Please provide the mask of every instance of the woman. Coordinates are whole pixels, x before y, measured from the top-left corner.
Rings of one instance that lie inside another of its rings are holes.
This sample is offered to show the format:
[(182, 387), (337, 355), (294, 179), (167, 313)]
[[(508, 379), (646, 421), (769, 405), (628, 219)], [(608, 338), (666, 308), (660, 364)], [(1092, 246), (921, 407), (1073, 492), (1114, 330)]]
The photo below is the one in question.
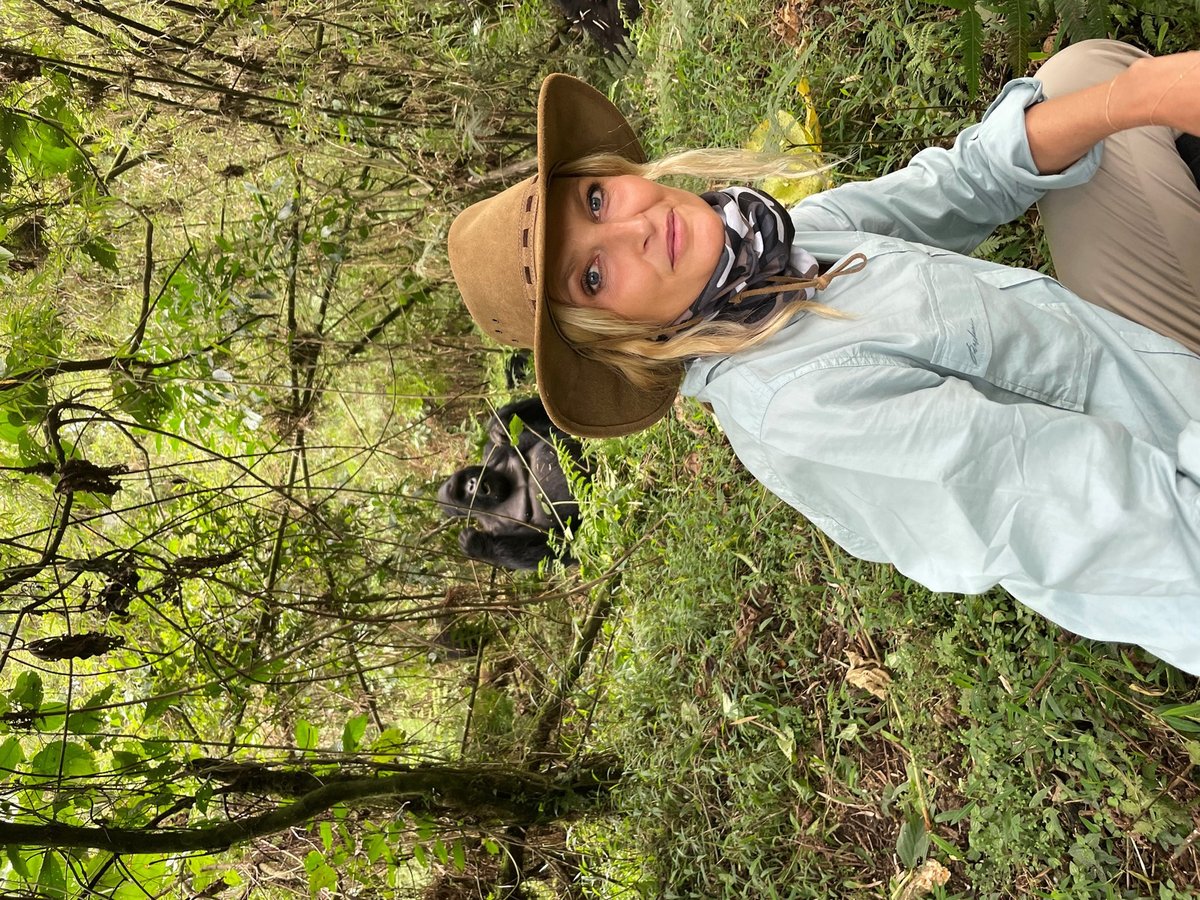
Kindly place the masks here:
[[(1152, 59), (1124, 44), (1099, 40), (1072, 46), (1049, 61), (1034, 79), (1014, 80), (952, 150), (926, 149), (904, 169), (872, 182), (849, 184), (808, 198), (785, 215), (769, 197), (736, 189), (699, 198), (634, 176), (643, 154), (621, 113), (584, 84), (560, 75), (546, 79), (539, 102), (538, 174), (460, 214), (450, 231), (450, 260), (465, 302), (483, 330), (500, 341), (534, 348), (538, 385), (552, 419), (581, 436), (613, 436), (646, 427), (664, 414), (678, 389), (710, 405), (740, 459), (755, 476), (855, 556), (893, 565), (933, 590), (977, 594), (997, 584), (1054, 621), (1086, 637), (1137, 643), (1186, 671), (1200, 675), (1200, 190), (1174, 142), (1200, 130), (1200, 52)], [(1039, 200), (1061, 284), (1034, 271), (1010, 268), (961, 255)]]

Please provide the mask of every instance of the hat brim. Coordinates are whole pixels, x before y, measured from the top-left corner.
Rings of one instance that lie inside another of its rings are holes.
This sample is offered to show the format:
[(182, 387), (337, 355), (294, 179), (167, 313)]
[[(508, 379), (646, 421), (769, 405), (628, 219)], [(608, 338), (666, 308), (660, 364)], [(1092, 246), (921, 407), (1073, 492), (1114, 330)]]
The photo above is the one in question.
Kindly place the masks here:
[(539, 393), (552, 420), (566, 431), (584, 437), (614, 437), (642, 430), (660, 419), (671, 406), (677, 388), (654, 391), (637, 388), (611, 367), (580, 355), (560, 334), (552, 318), (546, 288), (546, 255), (548, 219), (548, 186), (557, 166), (597, 153), (616, 153), (638, 163), (645, 162), (645, 154), (625, 117), (606, 97), (582, 81), (563, 74), (552, 74), (542, 83), (538, 106), (538, 176), (535, 183), (538, 215), (534, 228), (534, 254), (536, 262), (534, 358)]

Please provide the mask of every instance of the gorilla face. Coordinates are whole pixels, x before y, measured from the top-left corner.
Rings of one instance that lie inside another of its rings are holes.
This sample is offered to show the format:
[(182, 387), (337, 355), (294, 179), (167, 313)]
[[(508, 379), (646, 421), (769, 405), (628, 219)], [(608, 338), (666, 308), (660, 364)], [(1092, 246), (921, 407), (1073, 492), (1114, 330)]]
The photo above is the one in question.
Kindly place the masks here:
[(612, 52), (627, 41), (629, 34), (628, 23), (637, 19), (641, 13), (640, 0), (553, 0), (569, 22), (580, 27), (594, 39), (606, 51)]
[[(440, 486), (437, 500), (445, 516), (467, 518), (470, 524), (460, 535), (460, 545), (469, 557), (507, 568), (536, 568), (541, 560), (552, 555), (547, 539), (550, 534), (561, 533), (568, 522), (578, 517), (579, 509), (559, 461), (556, 439), (578, 467), (584, 464), (580, 442), (553, 425), (538, 398), (510, 403), (496, 412), (489, 424), (482, 465), (462, 467)], [(508, 424), (515, 416), (523, 423), (515, 447), (510, 437)]]
[(513, 491), (511, 484), (497, 469), (488, 469), (482, 466), (469, 466), (460, 469), (442, 484), (438, 492), (438, 502), (444, 513), (451, 517), (467, 517), (477, 513), (487, 513), (506, 499)]

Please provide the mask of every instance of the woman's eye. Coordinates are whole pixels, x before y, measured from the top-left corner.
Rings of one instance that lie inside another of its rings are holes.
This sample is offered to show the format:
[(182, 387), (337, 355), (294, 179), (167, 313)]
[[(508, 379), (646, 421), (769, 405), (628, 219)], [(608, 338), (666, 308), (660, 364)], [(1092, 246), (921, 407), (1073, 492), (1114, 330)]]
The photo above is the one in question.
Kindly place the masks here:
[(602, 278), (598, 265), (594, 262), (584, 269), (582, 277), (582, 286), (584, 291), (588, 294), (593, 296), (598, 293), (602, 283)]
[(590, 213), (595, 217), (601, 210), (603, 203), (603, 194), (602, 190), (598, 184), (594, 184), (588, 188), (587, 195), (587, 203)]

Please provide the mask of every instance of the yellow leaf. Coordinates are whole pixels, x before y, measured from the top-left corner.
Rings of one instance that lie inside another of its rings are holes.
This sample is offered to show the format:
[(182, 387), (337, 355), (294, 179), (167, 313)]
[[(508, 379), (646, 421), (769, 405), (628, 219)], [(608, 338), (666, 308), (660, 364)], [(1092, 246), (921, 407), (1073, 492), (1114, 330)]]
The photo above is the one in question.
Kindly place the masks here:
[[(745, 148), (754, 151), (812, 156), (814, 169), (820, 164), (817, 156), (822, 148), (820, 127), (808, 80), (802, 79), (797, 83), (796, 90), (802, 102), (804, 121), (800, 121), (791, 112), (780, 110), (757, 126), (746, 141)], [(826, 172), (798, 178), (766, 178), (762, 184), (762, 188), (786, 206), (793, 205), (805, 197), (826, 189), (832, 186)]]

